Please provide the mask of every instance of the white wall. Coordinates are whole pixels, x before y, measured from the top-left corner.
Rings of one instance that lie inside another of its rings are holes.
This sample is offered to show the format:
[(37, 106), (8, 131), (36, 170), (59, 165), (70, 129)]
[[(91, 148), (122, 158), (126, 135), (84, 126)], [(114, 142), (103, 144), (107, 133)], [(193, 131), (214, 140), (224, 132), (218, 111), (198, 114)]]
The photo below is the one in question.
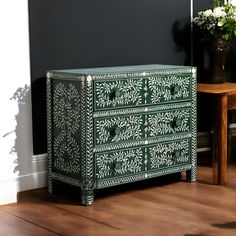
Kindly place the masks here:
[(33, 157), (32, 144), (31, 100), (30, 81), (29, 35), (28, 28), (28, 0), (0, 0), (0, 55), (0, 81), (1, 85), (0, 96), (0, 106), (1, 110), (0, 119), (0, 204), (4, 204), (16, 201), (17, 192), (40, 187), (46, 186), (46, 158), (44, 155), (39, 157)]

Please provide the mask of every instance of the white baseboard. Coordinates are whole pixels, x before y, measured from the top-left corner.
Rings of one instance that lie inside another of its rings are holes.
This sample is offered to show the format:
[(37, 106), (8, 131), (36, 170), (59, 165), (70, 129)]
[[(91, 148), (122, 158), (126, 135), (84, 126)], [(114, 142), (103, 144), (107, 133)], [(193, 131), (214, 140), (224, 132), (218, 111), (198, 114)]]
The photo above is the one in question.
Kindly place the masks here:
[(31, 189), (42, 188), (47, 186), (47, 165), (48, 167), (47, 160), (47, 154), (43, 154), (39, 155), (36, 155), (32, 157), (32, 173), (11, 178), (2, 180), (0, 180), (0, 205), (12, 203), (17, 202), (17, 193), (23, 191), (29, 190)]
[(231, 123), (229, 126), (230, 129), (235, 129), (236, 127), (236, 123)]

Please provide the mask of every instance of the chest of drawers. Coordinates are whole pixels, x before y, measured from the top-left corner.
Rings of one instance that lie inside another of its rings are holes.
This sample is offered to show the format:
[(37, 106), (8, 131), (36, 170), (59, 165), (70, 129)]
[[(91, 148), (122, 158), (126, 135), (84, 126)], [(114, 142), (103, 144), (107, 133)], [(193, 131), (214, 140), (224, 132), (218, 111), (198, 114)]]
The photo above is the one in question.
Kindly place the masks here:
[(49, 192), (53, 192), (54, 180), (63, 182), (77, 186), (81, 188), (81, 202), (85, 205), (93, 204), (94, 198), (94, 190), (107, 187), (155, 177), (172, 173), (186, 171), (187, 181), (192, 182), (196, 181), (196, 69), (191, 67), (160, 65), (140, 65), (140, 66), (61, 70), (47, 71), (47, 106), (48, 150), (49, 162), (48, 185)]

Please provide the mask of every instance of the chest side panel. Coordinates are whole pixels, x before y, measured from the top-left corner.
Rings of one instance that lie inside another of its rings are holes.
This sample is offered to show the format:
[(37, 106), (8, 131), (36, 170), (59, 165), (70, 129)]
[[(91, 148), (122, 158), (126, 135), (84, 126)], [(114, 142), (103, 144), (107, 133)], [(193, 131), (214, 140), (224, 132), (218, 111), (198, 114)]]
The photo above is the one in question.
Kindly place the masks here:
[(52, 79), (52, 119), (53, 123), (52, 128), (52, 141), (53, 145), (52, 150), (52, 168), (53, 172), (66, 175), (70, 177), (79, 177), (81, 168), (80, 164), (81, 156), (81, 147), (80, 143), (81, 131), (81, 107), (80, 84), (78, 81), (60, 80)]

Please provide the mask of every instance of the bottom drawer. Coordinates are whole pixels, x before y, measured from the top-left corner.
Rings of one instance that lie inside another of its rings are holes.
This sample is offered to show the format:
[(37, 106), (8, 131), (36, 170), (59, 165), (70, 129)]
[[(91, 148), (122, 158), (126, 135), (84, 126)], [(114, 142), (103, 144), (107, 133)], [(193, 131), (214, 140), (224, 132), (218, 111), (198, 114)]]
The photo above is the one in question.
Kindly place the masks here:
[(97, 181), (109, 178), (114, 178), (127, 176), (134, 175), (142, 173), (148, 173), (149, 171), (153, 171), (175, 166), (182, 165), (190, 163), (191, 156), (190, 147), (191, 139), (184, 139), (186, 140), (175, 141), (157, 144), (153, 145), (114, 151), (99, 153), (95, 154), (96, 175)]
[(158, 169), (165, 168), (176, 165), (185, 164), (189, 164), (191, 155), (190, 150), (190, 141), (191, 140), (188, 139), (184, 140), (167, 143), (163, 143), (147, 148), (148, 152), (148, 170)]

